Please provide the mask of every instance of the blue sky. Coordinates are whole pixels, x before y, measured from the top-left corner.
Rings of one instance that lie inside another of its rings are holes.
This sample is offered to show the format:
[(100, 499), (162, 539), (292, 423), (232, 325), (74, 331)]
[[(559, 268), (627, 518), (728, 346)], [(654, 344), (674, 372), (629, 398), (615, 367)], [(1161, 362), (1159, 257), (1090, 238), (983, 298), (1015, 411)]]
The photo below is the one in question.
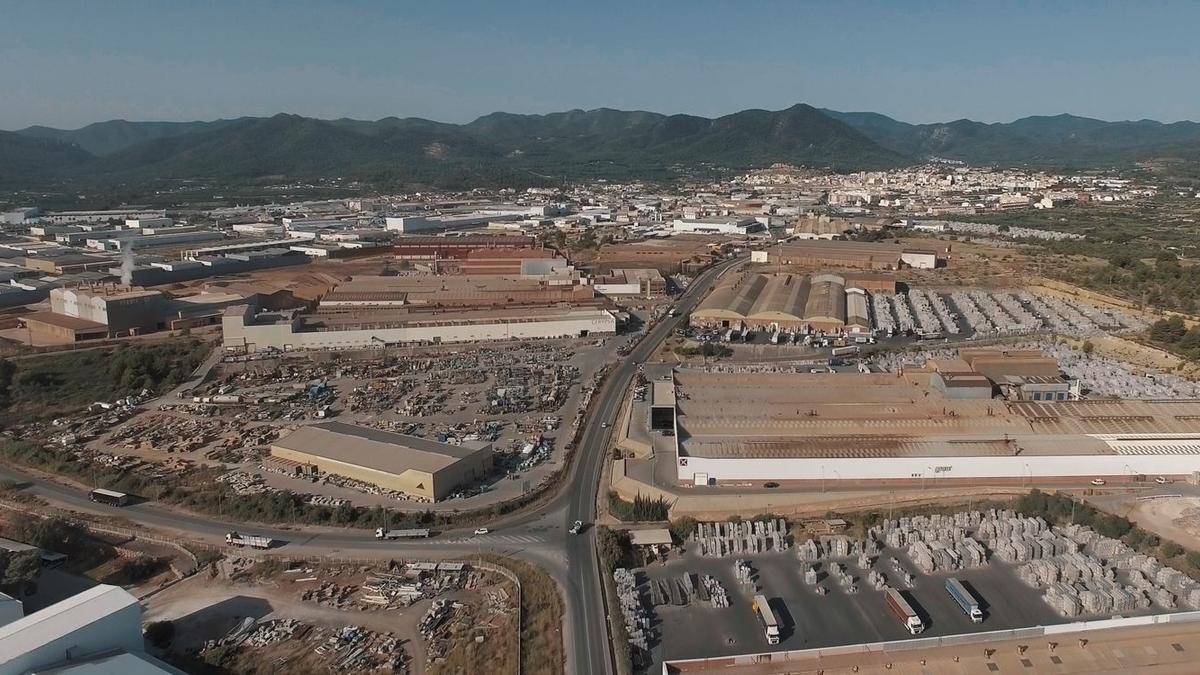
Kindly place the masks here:
[(40, 124), (70, 128), (105, 119), (186, 120), (289, 112), (320, 117), (416, 116), (461, 123), (495, 110), (528, 113), (607, 107), (714, 116), (748, 108), (782, 109), (798, 102), (843, 110), (871, 110), (916, 123), (964, 118), (1005, 122), (1025, 115), (1067, 112), (1107, 119), (1200, 120), (1200, 2), (720, 2), (594, 1), (524, 2), (520, 0), (376, 2), (103, 0), (86, 2), (0, 0), (0, 130)]

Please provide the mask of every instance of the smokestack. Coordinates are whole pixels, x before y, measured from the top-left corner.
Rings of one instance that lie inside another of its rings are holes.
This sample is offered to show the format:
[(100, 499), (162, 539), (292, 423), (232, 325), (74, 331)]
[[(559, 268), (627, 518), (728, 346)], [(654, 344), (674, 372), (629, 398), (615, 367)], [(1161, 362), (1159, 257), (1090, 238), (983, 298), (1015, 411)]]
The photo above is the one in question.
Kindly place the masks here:
[(134, 260), (132, 248), (123, 248), (121, 270), (121, 281), (124, 286), (132, 286), (132, 277), (134, 266)]

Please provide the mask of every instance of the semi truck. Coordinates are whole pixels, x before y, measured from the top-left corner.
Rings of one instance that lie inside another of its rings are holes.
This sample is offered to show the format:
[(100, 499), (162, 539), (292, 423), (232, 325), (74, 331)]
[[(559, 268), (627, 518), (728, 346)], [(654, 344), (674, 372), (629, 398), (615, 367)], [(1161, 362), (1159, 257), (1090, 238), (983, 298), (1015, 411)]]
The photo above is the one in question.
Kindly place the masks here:
[(396, 529), (386, 530), (381, 527), (376, 529), (375, 536), (377, 539), (386, 540), (426, 538), (430, 537), (430, 531), (427, 529)]
[(230, 532), (226, 534), (226, 541), (227, 545), (239, 547), (248, 547), (265, 550), (271, 548), (275, 541), (269, 537), (250, 535), (243, 535), (236, 532)]
[(98, 488), (89, 491), (89, 499), (94, 502), (113, 506), (122, 507), (129, 503), (129, 495), (120, 492)]
[(898, 590), (889, 587), (885, 593), (887, 606), (901, 621), (912, 636), (921, 633), (925, 628), (923, 621), (911, 605)]
[(946, 578), (945, 585), (945, 589), (971, 620), (973, 623), (981, 623), (984, 619), (983, 613), (980, 607), (978, 600), (971, 594), (957, 578)]
[(752, 603), (752, 608), (764, 630), (768, 644), (774, 645), (780, 643), (781, 635), (778, 620), (764, 595), (759, 594), (754, 596)]

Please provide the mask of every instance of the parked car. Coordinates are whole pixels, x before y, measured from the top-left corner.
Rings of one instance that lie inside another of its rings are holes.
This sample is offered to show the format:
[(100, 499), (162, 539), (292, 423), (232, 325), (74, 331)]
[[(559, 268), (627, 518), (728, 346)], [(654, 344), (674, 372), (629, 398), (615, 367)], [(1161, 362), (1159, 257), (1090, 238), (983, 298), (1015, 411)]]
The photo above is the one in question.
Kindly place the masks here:
[(1161, 485), (1169, 484), (1171, 481), (1163, 476), (1159, 476), (1155, 478), (1155, 483)]
[(1098, 478), (1091, 480), (1091, 484), (1095, 486), (1102, 486), (1106, 484), (1106, 481), (1102, 479)]

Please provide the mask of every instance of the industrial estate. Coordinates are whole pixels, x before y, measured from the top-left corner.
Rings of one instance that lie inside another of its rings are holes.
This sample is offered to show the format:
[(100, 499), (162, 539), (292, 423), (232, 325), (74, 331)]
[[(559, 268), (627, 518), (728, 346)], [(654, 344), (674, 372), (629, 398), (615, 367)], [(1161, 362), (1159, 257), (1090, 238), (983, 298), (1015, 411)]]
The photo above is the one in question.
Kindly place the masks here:
[[(1040, 117), (1005, 123), (906, 124), (880, 115), (795, 106), (781, 111), (747, 110), (713, 119), (607, 109), (536, 115), (496, 113), (462, 125), (412, 118), (318, 120), (294, 115), (195, 122), (103, 122), (72, 131), (41, 126), (0, 133), (0, 674), (313, 673), (778, 675), (797, 673), (1190, 673), (1200, 652), (1200, 186), (1198, 125)], [(443, 94), (467, 111), (457, 83), (411, 91), (413, 100)], [(350, 104), (345, 89), (319, 95), (331, 108)], [(352, 46), (332, 31), (331, 52)]]

